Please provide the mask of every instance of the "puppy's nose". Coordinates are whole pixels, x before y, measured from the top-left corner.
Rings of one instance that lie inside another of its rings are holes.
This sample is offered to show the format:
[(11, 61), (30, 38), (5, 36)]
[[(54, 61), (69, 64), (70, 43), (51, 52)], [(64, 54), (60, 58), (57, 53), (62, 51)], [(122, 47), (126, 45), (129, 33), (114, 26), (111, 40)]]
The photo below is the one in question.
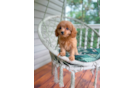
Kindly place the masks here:
[(62, 30), (61, 34), (63, 35), (64, 33)]

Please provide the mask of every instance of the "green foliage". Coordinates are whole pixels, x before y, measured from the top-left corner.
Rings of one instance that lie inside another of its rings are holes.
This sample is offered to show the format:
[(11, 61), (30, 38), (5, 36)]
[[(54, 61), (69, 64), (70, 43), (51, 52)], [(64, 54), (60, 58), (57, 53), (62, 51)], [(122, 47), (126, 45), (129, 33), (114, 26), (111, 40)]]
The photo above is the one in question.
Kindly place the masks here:
[[(88, 24), (100, 24), (100, 0), (97, 0), (97, 2), (93, 2), (93, 0), (67, 0), (66, 5), (70, 7), (71, 11), (67, 13), (66, 13), (68, 17), (70, 17), (78, 19)], [(88, 37), (87, 44), (87, 48), (90, 48), (91, 38), (92, 30), (90, 29), (88, 29)], [(86, 30), (84, 29), (82, 29), (82, 38), (81, 46), (84, 47), (85, 38), (85, 34)], [(93, 35), (94, 39), (93, 44), (93, 48), (96, 48), (98, 39), (97, 35), (94, 33), (94, 37)], [(77, 28), (77, 38), (76, 36), (77, 40), (77, 46), (79, 46), (80, 38), (80, 31), (81, 29)], [(69, 20), (73, 23), (75, 24), (79, 24), (75, 21), (73, 21)], [(96, 31), (98, 31), (97, 29)]]
[(100, 12), (100, 0), (97, 0), (97, 2), (93, 2), (92, 0), (67, 0), (67, 7), (68, 5), (71, 9), (71, 11), (67, 13), (67, 16), (75, 18), (85, 22), (89, 24), (100, 24), (100, 14), (99, 16)]

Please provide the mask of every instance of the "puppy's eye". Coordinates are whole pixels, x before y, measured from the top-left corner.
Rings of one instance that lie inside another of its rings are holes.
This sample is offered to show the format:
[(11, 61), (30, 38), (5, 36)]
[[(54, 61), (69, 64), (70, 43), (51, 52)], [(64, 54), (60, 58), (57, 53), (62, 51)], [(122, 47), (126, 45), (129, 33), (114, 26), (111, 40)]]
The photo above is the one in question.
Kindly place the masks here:
[(58, 28), (61, 29), (61, 28), (62, 27)]
[(68, 30), (68, 28), (65, 29)]

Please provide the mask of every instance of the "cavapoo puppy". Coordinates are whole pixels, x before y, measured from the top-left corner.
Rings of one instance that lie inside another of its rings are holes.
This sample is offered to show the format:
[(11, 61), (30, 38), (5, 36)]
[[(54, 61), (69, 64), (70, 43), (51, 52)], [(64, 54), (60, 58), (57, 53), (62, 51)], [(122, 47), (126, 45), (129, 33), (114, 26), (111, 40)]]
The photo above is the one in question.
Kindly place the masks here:
[(75, 56), (73, 55), (78, 55), (77, 45), (77, 41), (76, 38), (77, 32), (74, 26), (71, 22), (67, 21), (61, 21), (57, 26), (56, 31), (55, 29), (55, 34), (58, 38), (59, 36), (58, 43), (60, 45), (61, 53), (60, 51), (59, 55), (64, 56), (66, 55), (66, 51), (70, 53), (69, 59), (72, 61), (75, 60)]

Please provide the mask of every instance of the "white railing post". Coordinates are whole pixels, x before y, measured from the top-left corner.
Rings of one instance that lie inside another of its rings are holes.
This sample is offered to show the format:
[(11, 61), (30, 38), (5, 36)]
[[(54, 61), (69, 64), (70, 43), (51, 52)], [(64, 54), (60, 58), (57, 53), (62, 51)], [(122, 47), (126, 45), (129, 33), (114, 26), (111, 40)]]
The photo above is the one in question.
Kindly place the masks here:
[[(97, 48), (99, 48), (100, 41), (100, 37), (98, 37), (97, 42)], [(100, 33), (100, 28), (98, 29), (99, 31), (99, 35)]]
[(94, 36), (94, 31), (92, 31), (91, 36), (91, 40), (90, 47), (92, 50), (93, 46)]
[(86, 28), (85, 35), (85, 40), (84, 45), (84, 49), (87, 49), (87, 42), (88, 32), (88, 28)]
[(82, 29), (80, 29), (80, 35), (79, 46), (81, 49), (82, 39)]

